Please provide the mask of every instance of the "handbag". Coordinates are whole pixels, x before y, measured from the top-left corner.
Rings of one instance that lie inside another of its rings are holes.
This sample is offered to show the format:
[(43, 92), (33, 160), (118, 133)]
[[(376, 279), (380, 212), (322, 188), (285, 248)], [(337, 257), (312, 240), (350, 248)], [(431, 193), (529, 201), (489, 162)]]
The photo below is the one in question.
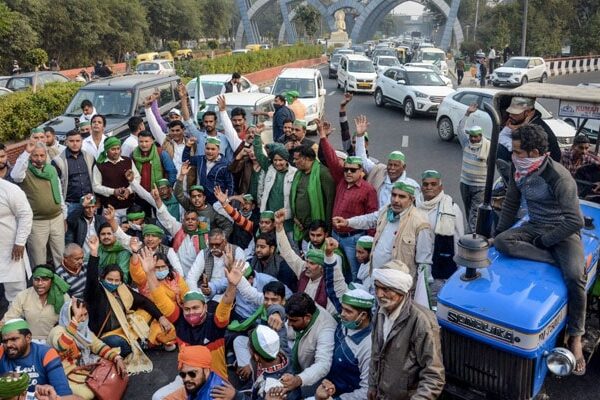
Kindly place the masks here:
[(97, 364), (96, 362), (95, 367), (88, 376), (86, 380), (86, 384), (99, 400), (114, 400), (121, 399), (123, 396), (127, 387), (129, 376), (122, 377), (118, 372), (114, 363), (106, 359), (101, 359)]

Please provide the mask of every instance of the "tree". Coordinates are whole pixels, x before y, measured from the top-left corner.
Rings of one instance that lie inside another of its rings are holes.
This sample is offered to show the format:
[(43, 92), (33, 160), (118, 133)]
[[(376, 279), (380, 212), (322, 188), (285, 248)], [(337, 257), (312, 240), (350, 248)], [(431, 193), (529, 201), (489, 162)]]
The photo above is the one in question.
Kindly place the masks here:
[(34, 94), (37, 88), (38, 72), (40, 67), (45, 65), (48, 61), (48, 55), (45, 50), (39, 48), (35, 48), (28, 51), (25, 55), (25, 60), (27, 64), (34, 68), (35, 74), (33, 81), (32, 90)]
[(38, 43), (38, 35), (29, 24), (28, 18), (18, 12), (10, 10), (6, 5), (0, 3), (0, 60), (2, 60), (2, 68), (9, 72), (11, 64), (11, 60), (23, 61), (23, 58), (26, 52), (35, 47)]
[(202, 12), (201, 15), (203, 37), (207, 38), (218, 39), (228, 35), (231, 24), (234, 9), (232, 0), (200, 0), (201, 8), (203, 10), (211, 10), (208, 12)]
[(129, 0), (126, 2), (119, 0), (103, 0), (100, 4), (103, 13), (106, 17), (107, 21), (101, 34), (101, 44), (92, 51), (97, 54), (106, 54), (115, 60), (122, 60), (124, 54), (128, 51), (145, 49), (149, 33), (149, 29), (146, 10), (141, 4), (139, 0)]
[(167, 42), (167, 47), (169, 51), (172, 55), (174, 57), (176, 56), (176, 52), (180, 49), (180, 45), (178, 41), (174, 40)]
[(302, 27), (305, 34), (311, 41), (315, 36), (319, 28), (321, 16), (318, 10), (314, 7), (310, 5), (301, 5), (294, 9), (296, 13), (292, 21), (298, 26)]

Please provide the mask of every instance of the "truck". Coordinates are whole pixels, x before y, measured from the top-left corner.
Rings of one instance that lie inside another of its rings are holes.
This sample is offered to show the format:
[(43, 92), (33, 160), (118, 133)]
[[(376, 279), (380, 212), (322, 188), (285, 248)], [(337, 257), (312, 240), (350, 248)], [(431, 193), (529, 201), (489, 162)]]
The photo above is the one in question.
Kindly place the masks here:
[[(456, 259), (459, 268), (439, 293), (436, 314), (441, 330), (442, 350), (447, 382), (445, 390), (456, 397), (466, 399), (540, 400), (549, 398), (544, 389), (544, 382), (549, 372), (561, 376), (571, 374), (575, 364), (575, 356), (565, 347), (566, 339), (565, 328), (567, 321), (567, 291), (559, 266), (534, 261), (511, 258), (498, 252), (490, 244), (493, 222), (493, 210), (491, 204), (496, 152), (501, 122), (505, 120), (505, 111), (513, 96), (559, 100), (559, 115), (563, 109), (574, 115), (580, 110), (581, 117), (600, 119), (600, 98), (594, 89), (562, 85), (530, 83), (515, 89), (500, 91), (494, 95), (492, 104), (487, 103), (484, 108), (492, 118), (493, 125), (484, 202), (479, 210), (476, 233), (460, 237)], [(584, 354), (588, 362), (598, 345), (600, 336), (598, 325), (600, 313), (594, 314), (589, 306), (592, 301), (598, 301), (591, 292), (596, 282), (600, 248), (600, 204), (579, 200), (586, 224), (580, 233), (584, 249), (588, 296), (588, 316), (583, 340)]]

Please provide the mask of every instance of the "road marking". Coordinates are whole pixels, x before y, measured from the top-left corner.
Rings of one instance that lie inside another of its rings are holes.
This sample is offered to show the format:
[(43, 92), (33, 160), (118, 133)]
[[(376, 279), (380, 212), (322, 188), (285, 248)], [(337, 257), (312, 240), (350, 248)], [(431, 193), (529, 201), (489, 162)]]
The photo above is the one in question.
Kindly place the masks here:
[(401, 147), (406, 148), (408, 147), (409, 137), (407, 135), (403, 135), (402, 138), (402, 140)]
[(337, 92), (335, 90), (333, 91), (327, 94), (329, 95), (327, 96), (331, 96), (335, 94)]
[(409, 117), (405, 115), (404, 117), (404, 121), (407, 122), (411, 121), (410, 120), (410, 118)]

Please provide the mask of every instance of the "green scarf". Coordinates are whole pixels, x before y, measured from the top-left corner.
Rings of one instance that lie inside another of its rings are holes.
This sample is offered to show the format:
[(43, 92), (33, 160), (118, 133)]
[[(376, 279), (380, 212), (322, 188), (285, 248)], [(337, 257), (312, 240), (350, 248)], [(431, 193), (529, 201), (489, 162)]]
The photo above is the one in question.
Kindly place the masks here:
[(136, 147), (132, 153), (132, 157), (135, 163), (136, 167), (140, 174), (142, 173), (142, 165), (150, 161), (151, 168), (151, 172), (150, 187), (152, 189), (157, 182), (159, 180), (163, 178), (162, 166), (159, 154), (157, 148), (156, 144), (153, 144), (148, 155), (149, 156), (142, 156), (140, 148)]
[(228, 330), (236, 332), (244, 332), (248, 330), (255, 322), (259, 318), (264, 321), (268, 320), (267, 310), (263, 304), (250, 316), (244, 321), (240, 323), (239, 321), (235, 320), (228, 325)]
[[(308, 185), (308, 192), (311, 211), (311, 219), (316, 220), (320, 219), (325, 220), (324, 200), (321, 188), (320, 171), (321, 166), (318, 160), (315, 160), (312, 165)], [(291, 205), (292, 213), (296, 213), (296, 195), (298, 186), (304, 172), (298, 170), (295, 174), (291, 189)], [(300, 241), (303, 237), (303, 231), (299, 225), (295, 222), (294, 227), (294, 241)]]
[(311, 320), (308, 325), (305, 329), (296, 333), (294, 344), (292, 350), (292, 360), (293, 371), (296, 375), (301, 372), (299, 363), (298, 358), (298, 350), (300, 341), (304, 336), (310, 329), (317, 319), (319, 314), (318, 308), (312, 316)]
[(112, 245), (108, 247), (102, 245), (100, 246), (99, 259), (99, 263), (100, 269), (104, 269), (106, 266), (110, 265), (115, 264), (119, 266), (123, 272), (125, 278), (125, 282), (129, 282), (129, 265), (130, 253), (117, 241)]
[(207, 248), (206, 242), (205, 240), (205, 236), (209, 231), (208, 229), (204, 229), (200, 228), (200, 224), (198, 224), (198, 226), (196, 230), (189, 230), (184, 226), (186, 225), (182, 225), (183, 231), (193, 239), (194, 235), (198, 237), (199, 250), (200, 248), (202, 250)]
[(59, 276), (49, 269), (41, 267), (40, 268), (36, 268), (32, 275), (34, 279), (38, 277), (49, 278), (52, 280), (52, 283), (49, 290), (47, 299), (47, 303), (53, 305), (56, 314), (60, 314), (61, 309), (64, 303), (64, 295), (71, 286)]
[(51, 165), (46, 164), (41, 170), (33, 166), (30, 160), (28, 167), (28, 169), (36, 178), (44, 179), (49, 181), (51, 186), (53, 198), (56, 204), (61, 204), (61, 200), (60, 191), (59, 181), (56, 169)]

